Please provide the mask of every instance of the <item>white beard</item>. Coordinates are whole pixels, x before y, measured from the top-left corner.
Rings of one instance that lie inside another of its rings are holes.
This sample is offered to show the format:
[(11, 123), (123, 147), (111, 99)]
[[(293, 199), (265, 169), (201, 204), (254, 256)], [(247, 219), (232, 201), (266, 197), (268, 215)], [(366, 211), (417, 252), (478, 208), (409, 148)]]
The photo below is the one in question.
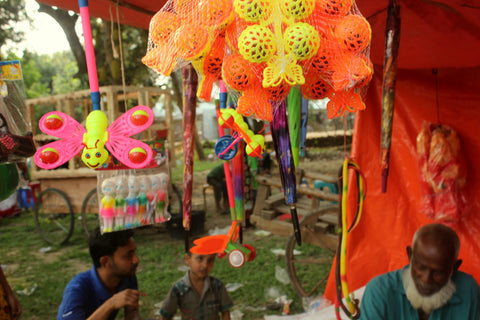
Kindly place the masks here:
[(417, 310), (421, 309), (427, 314), (431, 314), (431, 311), (439, 308), (445, 305), (455, 292), (456, 291), (456, 287), (450, 277), (449, 281), (439, 291), (429, 296), (424, 296), (419, 293), (416, 287), (410, 272), (410, 266), (402, 271), (402, 280), (405, 291), (408, 299), (413, 307)]

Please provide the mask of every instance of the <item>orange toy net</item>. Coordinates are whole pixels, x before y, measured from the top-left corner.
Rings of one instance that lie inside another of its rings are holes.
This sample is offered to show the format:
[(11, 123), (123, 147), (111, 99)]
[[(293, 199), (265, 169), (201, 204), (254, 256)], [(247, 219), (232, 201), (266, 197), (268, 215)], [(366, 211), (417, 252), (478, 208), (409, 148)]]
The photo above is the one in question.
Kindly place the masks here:
[(331, 99), (329, 117), (336, 117), (346, 112), (353, 112), (364, 109), (364, 104), (359, 102), (362, 92), (372, 77), (373, 69), (369, 57), (369, 49), (371, 38), (371, 29), (367, 21), (360, 13), (352, 0), (171, 0), (151, 19), (148, 51), (142, 61), (154, 70), (166, 75), (188, 63), (194, 64), (200, 78), (199, 97), (206, 101), (210, 100), (214, 81), (224, 79), (233, 98), (237, 103), (239, 113), (262, 120), (271, 121), (275, 107), (288, 96), (291, 86), (300, 86), (303, 96), (309, 99)]

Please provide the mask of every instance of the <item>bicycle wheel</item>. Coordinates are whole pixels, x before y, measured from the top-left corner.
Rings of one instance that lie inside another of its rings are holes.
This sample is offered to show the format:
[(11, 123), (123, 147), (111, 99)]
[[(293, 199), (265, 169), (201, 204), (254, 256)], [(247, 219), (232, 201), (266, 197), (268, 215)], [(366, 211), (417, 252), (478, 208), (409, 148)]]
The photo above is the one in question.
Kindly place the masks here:
[(95, 189), (90, 190), (84, 199), (82, 203), (81, 212), (81, 216), (82, 224), (85, 234), (88, 240), (90, 234), (95, 228), (99, 226), (98, 214), (99, 210), (98, 196), (97, 192), (97, 188), (93, 188)]
[(300, 227), (302, 239), (302, 245), (298, 246), (295, 236), (291, 235), (287, 241), (286, 252), (286, 269), (295, 291), (301, 296), (306, 297), (323, 292), (331, 268), (335, 253), (336, 241), (336, 235), (322, 233), (319, 226), (319, 217), (327, 213), (338, 212), (338, 207), (327, 207), (329, 208), (320, 209), (303, 218), (300, 223)]
[(60, 190), (53, 188), (48, 188), (40, 193), (37, 199), (35, 207), (35, 219), (36, 225), (41, 236), (50, 244), (56, 244), (61, 245), (67, 242), (74, 230), (74, 214), (70, 203), (65, 193)]

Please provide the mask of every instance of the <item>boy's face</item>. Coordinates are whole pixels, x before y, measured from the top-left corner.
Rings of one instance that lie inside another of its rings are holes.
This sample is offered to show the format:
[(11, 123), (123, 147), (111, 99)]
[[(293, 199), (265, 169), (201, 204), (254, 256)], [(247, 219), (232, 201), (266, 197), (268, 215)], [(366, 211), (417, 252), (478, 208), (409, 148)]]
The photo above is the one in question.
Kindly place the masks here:
[(213, 267), (216, 256), (215, 254), (205, 255), (201, 255), (192, 253), (185, 255), (185, 259), (190, 268), (190, 275), (195, 279), (193, 280), (199, 279), (203, 279), (207, 277), (210, 273)]

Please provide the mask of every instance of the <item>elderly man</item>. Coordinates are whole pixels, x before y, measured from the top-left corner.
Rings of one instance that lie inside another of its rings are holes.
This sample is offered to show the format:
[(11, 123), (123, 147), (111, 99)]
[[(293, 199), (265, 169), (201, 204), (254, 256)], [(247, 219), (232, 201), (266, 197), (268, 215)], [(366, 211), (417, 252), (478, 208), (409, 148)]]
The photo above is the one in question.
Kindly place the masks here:
[(367, 285), (361, 304), (361, 314), (360, 319), (377, 320), (386, 319), (391, 320), (430, 319), (455, 319), (476, 320), (480, 319), (480, 297), (479, 286), (471, 276), (458, 270), (461, 262), (458, 258), (460, 243), (458, 236), (451, 228), (440, 224), (429, 224), (420, 228), (413, 236), (412, 247), (407, 247), (407, 252), (410, 264), (402, 269), (387, 273), (371, 280)]

